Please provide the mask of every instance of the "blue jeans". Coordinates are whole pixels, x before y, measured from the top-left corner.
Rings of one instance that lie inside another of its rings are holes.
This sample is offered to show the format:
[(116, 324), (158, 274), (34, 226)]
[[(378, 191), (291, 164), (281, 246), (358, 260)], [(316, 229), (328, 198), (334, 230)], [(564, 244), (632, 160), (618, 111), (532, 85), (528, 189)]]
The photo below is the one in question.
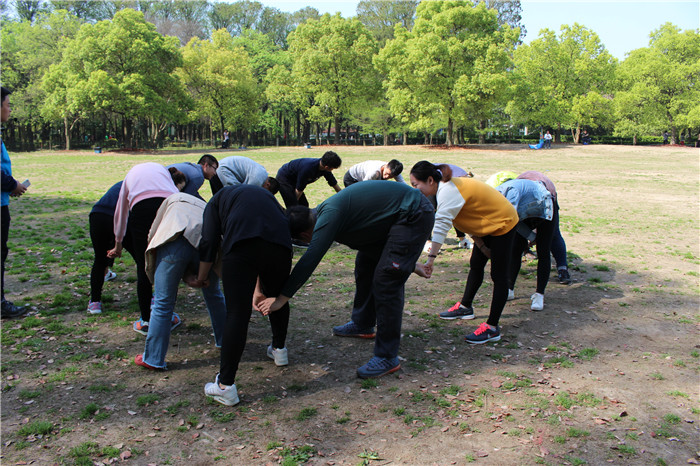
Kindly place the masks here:
[[(154, 300), (150, 318), (143, 359), (148, 365), (158, 368), (166, 368), (165, 358), (169, 344), (171, 329), (171, 320), (176, 302), (179, 283), (188, 270), (195, 272), (199, 266), (199, 253), (185, 238), (181, 237), (174, 241), (164, 244), (157, 249), (154, 279)], [(209, 277), (210, 285), (202, 291), (214, 330), (216, 345), (221, 347), (226, 318), (226, 309), (224, 297), (219, 287), (218, 276), (211, 270)]]

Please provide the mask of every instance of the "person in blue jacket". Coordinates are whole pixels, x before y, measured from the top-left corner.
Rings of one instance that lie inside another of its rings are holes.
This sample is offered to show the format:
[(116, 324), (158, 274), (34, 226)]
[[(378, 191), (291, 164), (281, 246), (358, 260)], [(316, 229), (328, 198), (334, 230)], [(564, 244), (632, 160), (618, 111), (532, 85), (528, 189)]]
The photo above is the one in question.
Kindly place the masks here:
[[(5, 298), (4, 281), (5, 264), (9, 253), (8, 242), (7, 244), (10, 224), (9, 200), (10, 196), (14, 197), (18, 197), (25, 193), (27, 188), (22, 183), (18, 183), (12, 176), (11, 160), (3, 142), (1, 142), (1, 211), (2, 229), (0, 235), (2, 246), (1, 254), (2, 256), (2, 274), (1, 278), (2, 292), (1, 318), (8, 318), (18, 317), (24, 315), (29, 309), (25, 306), (18, 306)], [(2, 123), (8, 122), (11, 112), (9, 97), (11, 92), (3, 86), (1, 89), (1, 119)]]
[(310, 206), (304, 192), (307, 185), (313, 183), (321, 177), (325, 178), (329, 186), (337, 192), (341, 190), (335, 177), (333, 176), (332, 171), (340, 167), (341, 163), (340, 157), (334, 151), (327, 151), (320, 159), (314, 158), (302, 158), (293, 160), (285, 164), (278, 170), (276, 178), (279, 183), (279, 191), (287, 208), (297, 205)]
[[(216, 175), (219, 164), (216, 158), (210, 154), (204, 154), (196, 164), (190, 162), (186, 162), (169, 165), (165, 168), (175, 168), (184, 174), (186, 179), (186, 184), (182, 191), (187, 194), (203, 199), (199, 194), (199, 190), (203, 184), (205, 180), (212, 180)], [(212, 186), (212, 191), (215, 189)]]

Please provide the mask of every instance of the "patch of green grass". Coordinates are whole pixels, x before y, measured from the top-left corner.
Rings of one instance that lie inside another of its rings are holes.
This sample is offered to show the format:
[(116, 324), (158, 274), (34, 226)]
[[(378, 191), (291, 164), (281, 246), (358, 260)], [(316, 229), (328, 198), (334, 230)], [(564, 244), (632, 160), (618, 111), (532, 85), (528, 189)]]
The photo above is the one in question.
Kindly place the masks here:
[(599, 354), (599, 350), (595, 348), (584, 348), (577, 353), (577, 357), (578, 357), (583, 360), (591, 360), (591, 359)]
[(19, 436), (25, 437), (31, 435), (46, 435), (50, 434), (53, 429), (53, 424), (48, 421), (33, 421), (32, 423), (26, 424), (20, 428), (17, 432)]
[(237, 415), (235, 411), (231, 411), (226, 413), (216, 410), (210, 413), (212, 418), (218, 422), (224, 423), (229, 422), (235, 419), (236, 415)]
[(460, 387), (456, 385), (451, 385), (449, 386), (444, 388), (440, 390), (440, 394), (443, 395), (447, 395), (456, 396), (458, 395), (460, 391)]
[(566, 455), (565, 454), (564, 459), (573, 466), (580, 466), (588, 463), (586, 461), (580, 458), (574, 457), (570, 455)]
[(336, 422), (339, 424), (343, 424), (347, 423), (350, 419), (351, 418), (347, 416), (343, 416), (343, 417), (337, 419)]
[(136, 402), (137, 406), (142, 407), (144, 407), (155, 403), (161, 399), (160, 395), (156, 394), (145, 394), (147, 395), (142, 395), (138, 397), (137, 396)]
[(80, 420), (85, 420), (90, 418), (95, 415), (95, 413), (99, 410), (99, 406), (95, 403), (90, 403), (84, 407), (81, 411), (79, 415)]
[(299, 421), (304, 421), (309, 419), (317, 414), (317, 409), (313, 407), (304, 407), (295, 417), (295, 419)]
[(181, 400), (174, 404), (169, 406), (166, 408), (166, 412), (171, 415), (175, 415), (179, 410), (181, 408), (186, 407), (190, 405), (190, 402), (186, 400)]
[(555, 443), (564, 444), (566, 441), (567, 440), (565, 436), (556, 436), (552, 439)]
[(366, 389), (377, 388), (379, 384), (377, 380), (372, 378), (368, 379), (364, 379), (360, 382), (360, 386), (362, 389)]
[(608, 266), (602, 265), (594, 265), (594, 269), (598, 271), (608, 271), (610, 270)]
[(68, 455), (74, 458), (84, 458), (86, 459), (93, 456), (96, 456), (100, 453), (98, 444), (95, 442), (84, 442), (70, 449)]
[(19, 398), (24, 399), (30, 399), (37, 398), (42, 395), (40, 391), (35, 391), (24, 389), (23, 388), (18, 395)]
[(674, 414), (666, 414), (663, 419), (667, 423), (673, 425), (681, 423), (681, 419), (678, 415)]
[(675, 390), (667, 392), (668, 395), (675, 397), (690, 398), (690, 396), (686, 393), (678, 390)]
[(624, 444), (618, 446), (618, 450), (624, 455), (626, 455), (631, 456), (636, 454), (636, 450), (634, 447)]
[(266, 446), (266, 450), (269, 451), (283, 446), (283, 443), (278, 441), (270, 441)]
[(650, 374), (651, 377), (657, 380), (663, 380), (665, 379), (663, 375), (659, 373), (654, 373)]
[(405, 414), (405, 408), (403, 407), (398, 407), (393, 410), (393, 414), (397, 416), (401, 416)]
[(273, 395), (265, 395), (262, 400), (265, 403), (272, 403), (278, 401), (278, 400), (277, 396)]
[(567, 436), (573, 438), (586, 437), (590, 435), (590, 432), (576, 428), (571, 427), (567, 431)]

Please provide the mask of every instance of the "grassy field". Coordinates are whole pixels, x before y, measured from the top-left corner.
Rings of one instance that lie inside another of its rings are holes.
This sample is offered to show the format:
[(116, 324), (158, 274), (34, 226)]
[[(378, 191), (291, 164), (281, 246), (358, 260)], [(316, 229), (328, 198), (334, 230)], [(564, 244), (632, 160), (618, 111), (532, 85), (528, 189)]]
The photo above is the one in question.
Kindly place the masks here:
[[(92, 253), (87, 218), (92, 204), (136, 163), (197, 161), (202, 152), (139, 153), (45, 152), (11, 154), (15, 178), (33, 182), (26, 195), (11, 202), (10, 254), (6, 276), (7, 298), (33, 307), (26, 318), (2, 322), (2, 462), (9, 464), (89, 464), (114, 461), (136, 464), (487, 464), (682, 464), (698, 462), (700, 326), (700, 155), (697, 149), (679, 147), (559, 146), (543, 152), (507, 145), (451, 149), (423, 147), (334, 147), (344, 163), (335, 173), (340, 183), (347, 167), (365, 160), (398, 158), (405, 164), (405, 177), (418, 160), (459, 164), (483, 181), (496, 171), (540, 170), (556, 183), (574, 284), (566, 287), (550, 280), (543, 313), (529, 312), (529, 296), (534, 290), (535, 262), (524, 263), (514, 301), (508, 303), (502, 319), (503, 341), (471, 348), (461, 340), (487, 316), (491, 287), (485, 282), (476, 298), (476, 321), (443, 322), (435, 316), (461, 297), (470, 253), (449, 243), (438, 259), (432, 280), (412, 276), (407, 285), (401, 350), (402, 370), (376, 381), (359, 381), (354, 371), (371, 356), (372, 342), (332, 338), (330, 328), (348, 320), (352, 301), (354, 252), (343, 246), (334, 247), (293, 302), (289, 336), (290, 366), (278, 369), (265, 357), (270, 328), (260, 316), (254, 316), (237, 383), (242, 403), (230, 409), (206, 399), (201, 389), (217, 372), (218, 358), (201, 295), (182, 286), (176, 310), (185, 322), (172, 336), (167, 372), (151, 373), (133, 364), (133, 356), (143, 351), (143, 338), (129, 328), (138, 315), (133, 261), (127, 255), (114, 266), (119, 278), (105, 285), (103, 315), (86, 315)], [(264, 165), (272, 175), (291, 158), (320, 157), (327, 148), (255, 148), (244, 151), (213, 151), (215, 156), (245, 155)], [(312, 206), (333, 194), (322, 179), (307, 189)], [(207, 183), (200, 193), (211, 196)]]

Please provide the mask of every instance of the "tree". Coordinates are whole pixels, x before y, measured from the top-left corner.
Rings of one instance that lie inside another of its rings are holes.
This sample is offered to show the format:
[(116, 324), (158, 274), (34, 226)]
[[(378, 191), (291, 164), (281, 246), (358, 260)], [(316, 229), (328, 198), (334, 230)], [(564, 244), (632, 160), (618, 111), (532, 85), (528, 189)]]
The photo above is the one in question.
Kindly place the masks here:
[(393, 113), (413, 130), (445, 127), (447, 134), (446, 145), (454, 145), (455, 122), (464, 122), (465, 113), (480, 119), (492, 108), (500, 90), (504, 85), (504, 77), (510, 63), (509, 56), (517, 41), (519, 31), (506, 25), (498, 25), (496, 11), (488, 10), (483, 3), (475, 7), (468, 1), (443, 1), (439, 2), (423, 2), (418, 6), (415, 24), (411, 32), (400, 26), (396, 26), (395, 39), (388, 41), (386, 47), (379, 52), (375, 63), (387, 77), (384, 83)]
[(380, 48), (384, 46), (386, 41), (394, 37), (394, 25), (399, 24), (405, 29), (410, 30), (413, 26), (417, 6), (420, 1), (414, 0), (361, 0), (357, 6), (357, 17), (373, 35), (377, 41)]
[(43, 5), (41, 0), (15, 0), (14, 4), (17, 15), (21, 21), (27, 21), (31, 24), (41, 13), (45, 12), (45, 8)]
[(189, 103), (179, 79), (173, 72), (182, 62), (177, 38), (161, 36), (155, 29), (154, 25), (145, 21), (143, 13), (128, 9), (117, 12), (112, 21), (102, 21), (95, 24), (84, 24), (75, 38), (66, 46), (60, 66), (65, 77), (65, 89), (72, 89), (68, 96), (85, 107), (84, 111), (97, 111), (112, 112), (121, 116), (124, 123), (124, 139), (132, 146), (132, 125), (135, 119), (148, 120), (151, 124), (151, 136), (155, 142), (167, 124), (183, 118), (185, 109)]
[(476, 4), (483, 2), (489, 9), (493, 9), (497, 11), (497, 17), (499, 24), (506, 24), (513, 28), (520, 28), (520, 38), (522, 39), (526, 33), (525, 27), (521, 24), (522, 16), (521, 17), (522, 9), (520, 0), (476, 0)]
[(536, 126), (556, 128), (556, 140), (560, 139), (562, 128), (570, 128), (574, 142), (578, 142), (582, 125), (597, 127), (610, 121), (612, 104), (610, 97), (614, 82), (614, 74), (617, 61), (611, 56), (595, 33), (575, 22), (573, 26), (563, 25), (559, 37), (549, 29), (542, 30), (538, 38), (527, 45), (520, 46), (515, 53), (515, 67), (512, 74), (511, 99), (506, 110), (516, 121)]
[(206, 116), (219, 123), (222, 134), (226, 128), (237, 129), (247, 132), (252, 129), (259, 119), (259, 94), (257, 84), (252, 74), (247, 53), (239, 46), (234, 45), (232, 36), (224, 29), (213, 32), (211, 40), (192, 39), (183, 50), (183, 63), (179, 73), (195, 101), (195, 116)]
[(675, 143), (679, 135), (685, 128), (700, 128), (700, 90), (697, 85), (700, 77), (700, 35), (698, 31), (687, 30), (682, 32), (674, 25), (667, 23), (651, 33), (649, 47), (633, 50), (619, 68), (620, 91), (615, 94), (617, 117), (616, 133), (623, 135), (636, 135), (671, 130), (671, 143)]
[(339, 142), (341, 120), (350, 116), (353, 106), (376, 95), (380, 84), (370, 78), (374, 75), (371, 58), (377, 51), (376, 42), (358, 19), (344, 19), (338, 14), (333, 16), (326, 14), (319, 20), (309, 20), (299, 26), (288, 36), (289, 48), (293, 62), (292, 77), (295, 86), (311, 97), (310, 104), (306, 109), (306, 114), (311, 121), (319, 122), (330, 119), (335, 123), (335, 144)]

